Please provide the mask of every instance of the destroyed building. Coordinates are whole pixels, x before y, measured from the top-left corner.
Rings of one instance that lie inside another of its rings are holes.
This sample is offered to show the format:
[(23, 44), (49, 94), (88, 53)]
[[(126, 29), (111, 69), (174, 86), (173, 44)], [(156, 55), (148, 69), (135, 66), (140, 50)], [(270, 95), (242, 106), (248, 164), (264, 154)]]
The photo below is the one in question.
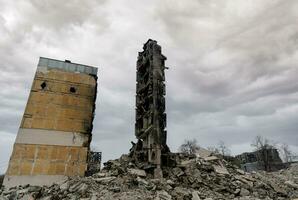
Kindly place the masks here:
[(154, 167), (154, 177), (162, 177), (161, 167), (163, 154), (169, 153), (169, 149), (166, 143), (167, 132), (166, 131), (165, 95), (165, 63), (166, 57), (162, 55), (161, 48), (156, 41), (150, 39), (143, 45), (143, 51), (139, 53), (137, 63), (137, 71), (136, 75), (137, 79), (136, 90), (136, 113), (135, 134), (139, 142), (133, 147), (134, 149), (132, 154), (135, 159), (142, 162), (146, 162), (150, 165)]
[(270, 148), (266, 148), (262, 149), (252, 152), (246, 152), (236, 156), (236, 159), (240, 161), (240, 163), (241, 167), (244, 171), (249, 172), (260, 170), (271, 171), (276, 171), (281, 169), (284, 168), (284, 164), (283, 164), (278, 152), (279, 151), (275, 148), (271, 147)]
[(102, 152), (97, 152), (90, 150), (88, 153), (88, 169), (85, 175), (88, 176), (92, 175), (96, 173), (100, 172), (101, 168)]
[(87, 168), (87, 157), (92, 134), (93, 122), (97, 89), (97, 68), (85, 65), (71, 63), (69, 60), (63, 61), (40, 57), (27, 104), (15, 142), (7, 171), (4, 180), (4, 185), (7, 187), (24, 184), (39, 185), (51, 184), (60, 180), (67, 176), (83, 176)]

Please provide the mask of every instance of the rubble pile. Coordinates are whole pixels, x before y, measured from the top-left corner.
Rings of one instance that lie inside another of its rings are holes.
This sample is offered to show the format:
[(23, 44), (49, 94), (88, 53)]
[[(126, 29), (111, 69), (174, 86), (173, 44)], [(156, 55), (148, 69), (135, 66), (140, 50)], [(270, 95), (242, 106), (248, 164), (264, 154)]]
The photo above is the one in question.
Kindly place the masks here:
[(78, 177), (70, 178), (61, 183), (42, 187), (26, 185), (8, 189), (1, 188), (0, 193), (0, 200), (13, 199), (41, 199), (45, 200), (76, 199), (96, 200), (97, 199), (128, 199), (135, 200), (139, 199), (166, 200), (176, 199), (179, 200), (209, 200), (224, 199), (245, 200), (272, 199), (282, 200), (298, 198), (298, 165), (292, 165), (288, 169), (270, 173), (260, 172), (246, 173), (235, 166), (224, 160), (212, 155), (206, 157), (184, 156), (177, 154), (178, 161), (176, 167), (163, 168), (163, 179), (154, 179), (152, 175), (147, 169), (145, 165), (136, 164), (131, 161), (128, 155), (123, 155), (119, 159), (108, 161), (101, 172), (88, 177)]

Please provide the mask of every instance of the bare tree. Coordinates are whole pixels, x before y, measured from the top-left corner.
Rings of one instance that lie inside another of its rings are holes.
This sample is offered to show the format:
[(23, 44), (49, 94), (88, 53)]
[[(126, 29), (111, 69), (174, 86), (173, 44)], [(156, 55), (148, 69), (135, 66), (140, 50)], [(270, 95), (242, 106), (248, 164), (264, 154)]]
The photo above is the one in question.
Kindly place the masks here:
[(217, 148), (219, 152), (222, 156), (229, 156), (231, 152), (230, 150), (223, 141), (219, 141)]
[(269, 151), (273, 149), (274, 147), (274, 145), (270, 143), (268, 139), (263, 137), (259, 135), (257, 136), (256, 136), (251, 145), (252, 146), (254, 147), (257, 153), (257, 159), (260, 164), (263, 164), (265, 171), (270, 171), (271, 166), (270, 165), (269, 155)]
[(185, 140), (183, 144), (179, 147), (180, 152), (191, 154), (193, 154), (198, 150), (200, 149), (199, 145), (197, 144), (197, 140), (195, 139), (191, 139), (193, 140)]
[(215, 154), (219, 155), (219, 154), (223, 156), (229, 156), (231, 151), (230, 150), (223, 141), (219, 141), (217, 145), (218, 146), (211, 146), (207, 147), (207, 151), (208, 150), (214, 153)]
[(286, 163), (292, 162), (293, 153), (290, 149), (288, 145), (284, 143), (285, 144), (282, 144), (280, 148), (283, 155), (284, 161)]
[(263, 136), (257, 135), (254, 139), (251, 145), (251, 146), (255, 148), (255, 150), (259, 150), (267, 146), (268, 144), (269, 146), (269, 140), (266, 138), (261, 137)]

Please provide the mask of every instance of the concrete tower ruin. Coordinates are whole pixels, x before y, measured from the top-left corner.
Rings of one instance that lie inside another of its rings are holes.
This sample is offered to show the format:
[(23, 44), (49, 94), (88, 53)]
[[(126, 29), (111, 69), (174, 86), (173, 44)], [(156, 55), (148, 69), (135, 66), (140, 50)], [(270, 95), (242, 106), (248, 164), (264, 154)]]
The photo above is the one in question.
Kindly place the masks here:
[(62, 179), (66, 176), (83, 176), (87, 168), (87, 154), (91, 140), (96, 97), (97, 89), (97, 68), (79, 64), (72, 63), (69, 61), (62, 61), (41, 57), (39, 62), (23, 117), (16, 139), (4, 181), (4, 185), (7, 187), (24, 184), (41, 185), (51, 184)]
[(135, 134), (138, 140), (138, 144), (135, 145), (134, 158), (140, 161), (148, 163), (154, 167), (154, 176), (157, 178), (162, 177), (161, 164), (162, 166), (162, 155), (165, 153), (170, 152), (166, 144), (166, 138), (167, 136), (166, 127), (165, 98), (165, 63), (166, 57), (161, 52), (161, 46), (158, 45), (156, 41), (150, 39), (143, 45), (143, 51), (139, 53), (137, 63), (137, 70), (136, 101), (136, 113)]

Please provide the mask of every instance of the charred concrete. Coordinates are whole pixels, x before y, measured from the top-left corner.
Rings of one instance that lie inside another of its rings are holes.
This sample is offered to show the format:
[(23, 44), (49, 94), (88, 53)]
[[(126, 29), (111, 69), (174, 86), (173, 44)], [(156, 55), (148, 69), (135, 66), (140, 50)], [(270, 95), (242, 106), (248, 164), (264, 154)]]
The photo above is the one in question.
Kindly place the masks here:
[(282, 162), (281, 157), (280, 159), (279, 153), (277, 149), (269, 145), (262, 149), (252, 152), (246, 152), (236, 156), (236, 159), (238, 159), (241, 165), (241, 167), (244, 171), (249, 172), (260, 170), (267, 171), (277, 171), (282, 169), (286, 167), (286, 164)]
[(149, 168), (154, 168), (154, 176), (157, 178), (162, 177), (161, 165), (168, 163), (168, 156), (170, 155), (170, 151), (166, 143), (167, 136), (166, 125), (165, 100), (166, 89), (165, 84), (165, 62), (166, 58), (161, 51), (161, 46), (154, 40), (150, 39), (143, 45), (143, 51), (139, 52), (136, 66), (137, 70), (136, 77), (137, 77), (136, 92), (136, 111), (135, 134), (138, 140), (137, 144), (133, 143), (133, 147), (131, 150), (131, 155), (136, 161), (140, 162), (147, 163)]

